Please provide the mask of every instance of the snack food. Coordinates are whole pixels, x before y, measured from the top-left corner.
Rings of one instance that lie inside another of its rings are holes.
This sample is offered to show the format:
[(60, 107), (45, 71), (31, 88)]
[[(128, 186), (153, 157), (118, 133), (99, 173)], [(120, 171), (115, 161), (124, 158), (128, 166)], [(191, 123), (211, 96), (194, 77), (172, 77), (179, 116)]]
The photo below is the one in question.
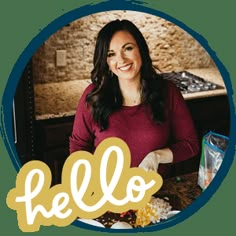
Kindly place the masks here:
[(171, 206), (168, 202), (162, 199), (158, 198), (152, 197), (150, 201), (144, 206), (146, 207), (141, 208), (136, 211), (136, 226), (139, 226), (144, 227), (152, 223), (153, 224), (157, 223), (168, 218), (167, 215), (171, 210), (172, 207)]

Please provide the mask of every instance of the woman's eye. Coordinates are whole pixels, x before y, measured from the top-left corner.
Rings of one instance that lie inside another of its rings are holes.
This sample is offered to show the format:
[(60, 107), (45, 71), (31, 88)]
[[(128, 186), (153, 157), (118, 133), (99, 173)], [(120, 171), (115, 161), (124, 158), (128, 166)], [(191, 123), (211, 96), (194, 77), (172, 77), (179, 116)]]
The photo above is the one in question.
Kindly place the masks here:
[(125, 51), (130, 51), (134, 48), (131, 46), (129, 46), (125, 48)]
[(107, 57), (112, 57), (116, 54), (112, 52), (111, 52), (107, 54)]

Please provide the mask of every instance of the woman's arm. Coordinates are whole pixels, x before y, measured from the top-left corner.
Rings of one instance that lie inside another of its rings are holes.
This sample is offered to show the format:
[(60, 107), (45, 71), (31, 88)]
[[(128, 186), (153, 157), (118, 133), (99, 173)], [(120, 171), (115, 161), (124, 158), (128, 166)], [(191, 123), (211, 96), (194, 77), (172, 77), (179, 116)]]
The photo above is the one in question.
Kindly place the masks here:
[(161, 164), (174, 163), (183, 161), (188, 159), (198, 154), (200, 149), (200, 145), (193, 121), (187, 106), (182, 95), (178, 89), (174, 84), (170, 83), (168, 91), (168, 97), (166, 105), (167, 107), (167, 117), (171, 132), (170, 131), (169, 143), (167, 143), (165, 148), (152, 151), (145, 156), (139, 167), (149, 170), (157, 170), (160, 163)]
[(184, 161), (195, 156), (199, 153), (200, 149), (200, 144), (199, 140), (191, 114), (187, 105), (180, 91), (175, 85), (171, 83), (169, 87), (170, 94), (169, 96), (168, 107), (170, 107), (169, 113), (169, 117), (171, 128), (171, 132), (170, 141), (168, 145), (173, 154), (173, 163)]

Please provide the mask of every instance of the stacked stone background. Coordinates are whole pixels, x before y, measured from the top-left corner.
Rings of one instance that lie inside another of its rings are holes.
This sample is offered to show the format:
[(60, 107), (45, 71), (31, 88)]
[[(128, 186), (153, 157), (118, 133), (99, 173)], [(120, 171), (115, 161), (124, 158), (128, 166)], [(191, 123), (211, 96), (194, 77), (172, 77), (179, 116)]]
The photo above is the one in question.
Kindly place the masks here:
[[(201, 44), (188, 33), (173, 23), (157, 16), (139, 12), (131, 11), (108, 11), (94, 14), (78, 19), (63, 27), (48, 38), (37, 50), (33, 56), (33, 71), (35, 84), (40, 84), (89, 79), (92, 68), (92, 63), (96, 37), (99, 30), (109, 21), (117, 19), (127, 19), (133, 21), (143, 34), (148, 44), (153, 64), (159, 68), (162, 72), (171, 71), (176, 71), (191, 68), (206, 68), (214, 66), (214, 62)], [(56, 66), (56, 51), (61, 49), (66, 50), (66, 66), (60, 67)]]

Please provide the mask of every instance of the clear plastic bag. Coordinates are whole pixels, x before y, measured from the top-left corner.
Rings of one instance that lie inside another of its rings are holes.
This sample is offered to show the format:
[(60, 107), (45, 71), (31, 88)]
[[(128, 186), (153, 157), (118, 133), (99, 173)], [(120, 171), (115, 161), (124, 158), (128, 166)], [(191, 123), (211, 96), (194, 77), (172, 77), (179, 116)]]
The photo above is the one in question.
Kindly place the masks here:
[(210, 131), (210, 132), (206, 134), (203, 138), (202, 143), (202, 151), (199, 169), (198, 179), (198, 183), (199, 185), (203, 190), (206, 189), (213, 179), (218, 171), (222, 163), (228, 144), (228, 142), (229, 138), (223, 135)]

